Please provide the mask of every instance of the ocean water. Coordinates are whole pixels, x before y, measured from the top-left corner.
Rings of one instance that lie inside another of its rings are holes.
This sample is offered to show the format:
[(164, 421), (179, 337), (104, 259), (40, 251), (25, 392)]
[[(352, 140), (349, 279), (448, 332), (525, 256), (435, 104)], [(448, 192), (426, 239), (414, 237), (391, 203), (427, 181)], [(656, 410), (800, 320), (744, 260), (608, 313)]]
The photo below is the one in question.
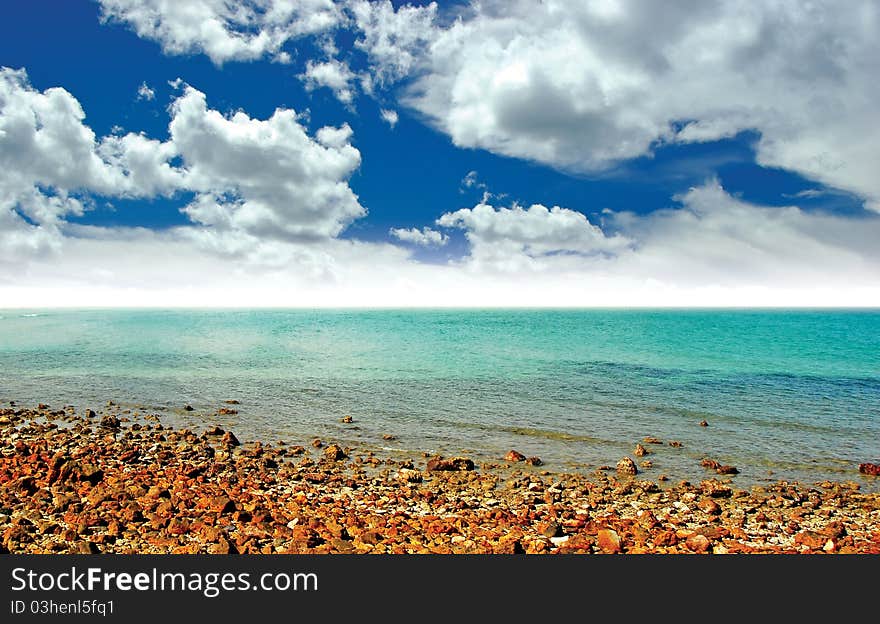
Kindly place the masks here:
[[(548, 469), (590, 471), (628, 455), (645, 435), (683, 442), (683, 448), (648, 445), (654, 465), (643, 476), (695, 480), (708, 476), (698, 461), (707, 456), (741, 469), (733, 482), (744, 487), (779, 478), (810, 483), (825, 479), (857, 481), (867, 490), (878, 490), (877, 479), (858, 475), (858, 462), (880, 462), (880, 311), (832, 310), (763, 311), (735, 310), (234, 310), (214, 311), (168, 310), (0, 310), (0, 401), (100, 409), (109, 399), (129, 408), (163, 414), (163, 421), (198, 428), (218, 423), (231, 427), (240, 438), (305, 444), (314, 437), (333, 438), (362, 449), (384, 447), (387, 452), (465, 454), (481, 460), (499, 459), (510, 448), (543, 458)], [(216, 416), (225, 399), (239, 399), (238, 416)], [(339, 422), (345, 414), (354, 417), (352, 425)], [(383, 433), (396, 435), (397, 441), (383, 441)]]

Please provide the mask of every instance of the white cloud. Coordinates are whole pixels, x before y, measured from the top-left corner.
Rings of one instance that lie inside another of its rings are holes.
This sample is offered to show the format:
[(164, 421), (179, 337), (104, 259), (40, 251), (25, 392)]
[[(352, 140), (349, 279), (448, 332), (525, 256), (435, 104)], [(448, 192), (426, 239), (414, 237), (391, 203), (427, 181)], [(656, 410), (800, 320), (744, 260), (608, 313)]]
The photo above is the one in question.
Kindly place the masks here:
[(475, 206), (442, 215), (437, 221), (438, 226), (462, 228), (471, 246), (470, 264), (482, 268), (516, 270), (543, 268), (565, 254), (580, 256), (577, 262), (583, 262), (585, 257), (602, 255), (622, 250), (629, 242), (620, 235), (608, 236), (579, 212), (556, 206), (549, 209), (537, 203), (526, 209), (516, 205), (509, 208), (498, 208), (482, 203)]
[(146, 82), (142, 82), (138, 89), (137, 94), (137, 99), (150, 101), (155, 98), (155, 94), (154, 90), (147, 85)]
[(186, 187), (203, 194), (184, 210), (192, 219), (212, 228), (214, 232), (242, 232), (261, 238), (315, 239), (336, 236), (350, 221), (366, 214), (346, 181), (360, 163), (360, 152), (347, 142), (352, 132), (346, 125), (338, 129), (326, 128), (318, 131), (320, 143), (310, 138), (292, 110), (277, 110), (268, 120), (253, 119), (242, 111), (228, 117), (207, 108), (205, 94), (187, 86), (184, 95), (172, 104), (172, 118), (169, 128), (172, 141), (182, 157), (187, 171)]
[[(182, 210), (197, 224), (185, 236), (213, 251), (251, 258), (265, 264), (270, 256), (281, 258), (277, 241), (321, 241), (337, 236), (351, 221), (366, 213), (346, 181), (360, 164), (360, 153), (350, 143), (352, 132), (349, 126), (320, 128), (312, 139), (293, 110), (278, 109), (268, 120), (255, 119), (240, 111), (228, 117), (208, 108), (204, 94), (188, 85), (171, 107), (170, 138), (164, 142), (139, 134), (109, 135), (97, 141), (93, 131), (82, 123), (85, 115), (78, 101), (64, 89), (54, 88), (41, 92), (31, 87), (24, 71), (0, 69), (0, 219), (4, 225), (0, 240), (9, 254), (60, 249), (66, 214), (82, 214), (85, 206), (78, 193), (118, 197), (152, 197), (186, 191), (197, 193), (195, 199)], [(178, 157), (182, 165), (171, 165)]]
[(441, 24), (435, 7), (393, 9), (389, 3), (356, 2), (353, 11), (363, 35), (359, 44), (369, 55), (376, 75), (386, 81), (412, 79), (402, 101), (424, 114), (460, 147), (477, 147), (570, 170), (595, 171), (652, 152), (659, 143), (711, 141), (753, 128), (762, 134), (756, 147), (759, 164), (787, 169), (866, 198), (868, 206), (880, 209), (880, 176), (875, 175), (880, 161), (880, 127), (875, 122), (880, 90), (880, 11), (871, 0), (854, 1), (843, 10), (833, 1), (760, 3), (722, 1), (662, 3), (648, 1), (512, 0), (508, 2), (488, 1), (471, 4), (460, 18), (446, 25)]
[(401, 241), (423, 246), (440, 246), (445, 245), (448, 241), (448, 236), (440, 232), (424, 226), (421, 230), (414, 228), (392, 228), (389, 232), (390, 234)]
[(58, 87), (38, 91), (29, 84), (26, 71), (0, 67), (0, 219), (3, 225), (0, 235), (0, 244), (11, 257), (29, 250), (35, 254), (58, 249), (62, 243), (59, 228), (66, 214), (81, 215), (86, 206), (75, 195), (82, 190), (106, 195), (137, 196), (159, 192), (166, 189), (162, 179), (166, 171), (151, 173), (141, 171), (141, 166), (152, 158), (149, 150), (159, 144), (144, 144), (137, 135), (112, 136), (98, 142), (93, 131), (82, 123), (85, 115), (78, 101), (68, 91)]
[(333, 59), (325, 62), (316, 62), (308, 60), (305, 71), (300, 77), (305, 83), (307, 90), (312, 90), (319, 87), (327, 87), (331, 89), (338, 100), (345, 104), (351, 104), (355, 94), (353, 83), (356, 77), (347, 64), (337, 60)]
[(353, 0), (347, 5), (353, 16), (356, 28), (362, 35), (355, 44), (368, 55), (372, 63), (376, 81), (381, 85), (391, 84), (402, 79), (412, 72), (425, 52), (425, 48), (434, 36), (433, 25), (437, 15), (437, 4), (433, 2), (426, 6), (418, 7), (404, 4), (395, 11), (390, 0), (371, 2), (367, 0)]
[(399, 116), (396, 110), (380, 109), (380, 113), (381, 119), (389, 125), (393, 129), (399, 121)]
[(280, 62), (289, 62), (289, 55), (281, 50), (284, 44), (298, 37), (324, 32), (335, 27), (341, 19), (340, 7), (332, 0), (247, 0), (240, 2), (230, 2), (226, 0), (187, 0), (183, 2), (168, 0), (99, 0), (102, 8), (102, 20), (119, 22), (129, 25), (140, 37), (156, 41), (167, 54), (205, 53), (217, 66), (229, 60), (243, 61), (269, 57)]

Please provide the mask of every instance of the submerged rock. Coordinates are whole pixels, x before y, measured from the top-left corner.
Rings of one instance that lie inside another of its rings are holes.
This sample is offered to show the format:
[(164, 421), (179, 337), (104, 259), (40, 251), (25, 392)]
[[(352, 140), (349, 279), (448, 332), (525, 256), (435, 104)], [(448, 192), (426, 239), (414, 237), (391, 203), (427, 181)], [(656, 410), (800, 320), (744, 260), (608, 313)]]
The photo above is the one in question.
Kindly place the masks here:
[(515, 450), (510, 450), (504, 455), (504, 460), (510, 462), (520, 462), (526, 460), (526, 456), (523, 454)]

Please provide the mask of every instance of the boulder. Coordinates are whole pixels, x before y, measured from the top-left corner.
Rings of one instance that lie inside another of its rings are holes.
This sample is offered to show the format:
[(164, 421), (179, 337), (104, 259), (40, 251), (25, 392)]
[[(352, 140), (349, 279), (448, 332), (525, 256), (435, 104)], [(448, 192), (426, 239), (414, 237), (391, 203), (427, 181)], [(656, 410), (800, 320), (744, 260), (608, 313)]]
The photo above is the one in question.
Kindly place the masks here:
[(620, 537), (614, 529), (600, 529), (597, 534), (597, 543), (599, 547), (603, 552), (611, 554), (620, 553), (622, 549)]
[(880, 476), (880, 464), (867, 463), (863, 463), (859, 465), (859, 472), (866, 475), (875, 476)]
[(449, 459), (445, 459), (438, 457), (428, 460), (426, 468), (427, 471), (469, 471), (474, 469), (474, 462), (469, 459), (461, 457), (457, 457)]
[(624, 457), (619, 460), (616, 466), (616, 469), (618, 473), (626, 475), (635, 475), (638, 473), (638, 469), (635, 463), (630, 457)]
[(526, 460), (526, 456), (523, 454), (515, 450), (509, 450), (504, 457), (504, 460), (510, 462), (520, 462)]

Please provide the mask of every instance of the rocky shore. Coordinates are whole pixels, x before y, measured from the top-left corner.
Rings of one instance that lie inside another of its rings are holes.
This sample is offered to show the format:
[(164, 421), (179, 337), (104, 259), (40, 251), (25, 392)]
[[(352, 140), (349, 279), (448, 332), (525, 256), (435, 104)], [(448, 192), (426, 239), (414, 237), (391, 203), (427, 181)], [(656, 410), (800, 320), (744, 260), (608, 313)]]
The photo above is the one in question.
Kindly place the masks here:
[[(374, 452), (348, 449), (328, 441), (242, 445), (233, 433), (215, 426), (199, 432), (162, 425), (157, 417), (123, 410), (111, 403), (100, 415), (90, 410), (79, 414), (72, 408), (0, 408), (0, 553), (585, 553), (880, 553), (880, 494), (860, 492), (857, 483), (798, 484), (781, 482), (747, 491), (736, 489), (730, 476), (735, 469), (712, 462), (703, 466), (718, 474), (697, 483), (660, 483), (641, 479), (632, 458), (609, 471), (586, 475), (555, 472), (514, 450), (496, 463), (476, 465), (468, 458), (417, 457), (407, 460), (381, 459)], [(640, 442), (634, 455), (650, 453)], [(646, 436), (645, 445), (663, 442)]]

